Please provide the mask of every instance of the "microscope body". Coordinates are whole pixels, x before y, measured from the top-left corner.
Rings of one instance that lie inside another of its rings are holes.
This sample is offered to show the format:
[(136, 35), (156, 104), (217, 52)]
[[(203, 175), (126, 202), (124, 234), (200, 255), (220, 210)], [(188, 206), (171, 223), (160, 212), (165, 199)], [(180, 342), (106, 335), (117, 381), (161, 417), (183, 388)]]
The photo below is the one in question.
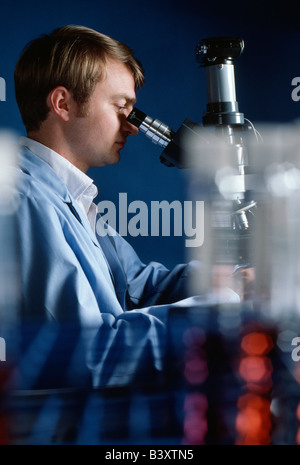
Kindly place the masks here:
[[(196, 164), (201, 167), (206, 157), (205, 151), (213, 145), (218, 146), (220, 141), (230, 147), (231, 152), (231, 162), (236, 170), (235, 181), (236, 190), (226, 200), (226, 208), (230, 218), (225, 225), (220, 226), (220, 222), (212, 228), (217, 235), (222, 252), (217, 260), (227, 261), (232, 254), (232, 248), (238, 248), (238, 260), (241, 264), (248, 263), (249, 259), (247, 248), (244, 244), (248, 242), (250, 228), (257, 202), (248, 198), (249, 184), (248, 176), (252, 172), (249, 164), (246, 140), (253, 133), (251, 125), (245, 123), (244, 115), (239, 110), (236, 95), (234, 65), (234, 61), (242, 52), (244, 48), (244, 43), (242, 39), (235, 37), (217, 37), (202, 40), (198, 45), (196, 51), (196, 58), (201, 67), (205, 68), (208, 100), (206, 111), (203, 116), (202, 126), (187, 118), (176, 132), (157, 119), (153, 119), (135, 107), (128, 117), (128, 121), (137, 126), (152, 142), (161, 146), (163, 150), (160, 156), (160, 161), (167, 166), (182, 169), (193, 168), (192, 158), (189, 153), (190, 147), (187, 141), (195, 137), (201, 150), (195, 153)], [(216, 209), (214, 218), (225, 216), (219, 210), (219, 193), (215, 185), (215, 189), (209, 191), (211, 207)], [(222, 165), (222, 152), (219, 156), (220, 166)], [(218, 157), (215, 164), (218, 165)]]

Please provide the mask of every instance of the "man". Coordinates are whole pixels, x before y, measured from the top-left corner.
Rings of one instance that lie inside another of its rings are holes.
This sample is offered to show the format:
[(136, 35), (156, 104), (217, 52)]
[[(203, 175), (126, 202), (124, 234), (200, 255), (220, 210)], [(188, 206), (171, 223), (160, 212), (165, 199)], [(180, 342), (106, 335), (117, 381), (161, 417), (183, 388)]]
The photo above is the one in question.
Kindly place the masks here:
[[(173, 306), (187, 306), (195, 303), (188, 300), (187, 280), (196, 264), (179, 265), (172, 271), (157, 263), (143, 264), (125, 240), (108, 229), (98, 235), (102, 226), (93, 201), (98, 191), (86, 173), (87, 169), (117, 163), (128, 136), (137, 134), (138, 130), (126, 120), (136, 101), (135, 89), (142, 85), (144, 78), (142, 68), (127, 46), (93, 30), (77, 26), (65, 26), (29, 43), (22, 53), (15, 70), (15, 84), (16, 98), (28, 137), (21, 139), (22, 149), (19, 162), (20, 170), (18, 187), (19, 199), (17, 226), (21, 273), (21, 315), (26, 324), (24, 343), (24, 362), (20, 370), (21, 386), (31, 389), (38, 386), (64, 386), (91, 383), (94, 387), (124, 385), (141, 380), (152, 379), (163, 372), (166, 346), (166, 323)], [(30, 353), (40, 354), (38, 358), (29, 358)], [(74, 353), (81, 355), (74, 363)], [(63, 359), (61, 370), (57, 365)], [(49, 358), (53, 363), (49, 371)]]

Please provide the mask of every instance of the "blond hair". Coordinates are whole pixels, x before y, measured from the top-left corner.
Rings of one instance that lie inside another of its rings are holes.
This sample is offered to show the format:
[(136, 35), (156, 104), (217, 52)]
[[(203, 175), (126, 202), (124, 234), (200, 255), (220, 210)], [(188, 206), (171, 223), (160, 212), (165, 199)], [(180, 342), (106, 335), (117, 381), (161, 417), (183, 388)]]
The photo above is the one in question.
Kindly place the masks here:
[(74, 99), (81, 109), (87, 103), (97, 83), (103, 78), (106, 60), (110, 58), (123, 63), (131, 70), (137, 89), (144, 83), (144, 75), (141, 64), (133, 55), (133, 51), (126, 45), (92, 29), (81, 26), (70, 25), (56, 29), (50, 34), (35, 39), (25, 46), (17, 63), (14, 75), (16, 100), (27, 132), (39, 129), (40, 125), (47, 117), (49, 110), (46, 100), (49, 93), (56, 87), (60, 85), (65, 87), (71, 92)]

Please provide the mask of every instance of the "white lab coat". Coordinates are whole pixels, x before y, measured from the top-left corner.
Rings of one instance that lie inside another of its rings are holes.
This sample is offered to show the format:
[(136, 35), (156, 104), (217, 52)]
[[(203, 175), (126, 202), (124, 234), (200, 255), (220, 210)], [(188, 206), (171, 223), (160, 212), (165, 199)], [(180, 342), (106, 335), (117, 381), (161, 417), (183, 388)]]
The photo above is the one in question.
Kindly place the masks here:
[[(103, 386), (125, 385), (140, 377), (144, 380), (147, 373), (152, 380), (154, 375), (163, 371), (167, 336), (167, 319), (172, 307), (195, 305), (191, 300), (187, 300), (188, 277), (195, 264), (179, 265), (170, 271), (161, 264), (153, 262), (146, 265), (142, 263), (131, 246), (119, 235), (96, 237), (84, 215), (62, 181), (48, 164), (25, 148), (20, 155), (20, 169), (17, 189), (19, 202), (16, 218), (17, 239), (20, 268), (20, 284), (21, 290), (20, 315), (26, 329), (23, 344), (20, 382), (26, 387), (84, 384), (91, 374), (91, 382), (94, 387)], [(88, 372), (87, 376), (80, 364), (80, 359)], [(47, 366), (47, 375), (42, 378), (41, 374)], [(64, 365), (60, 371), (58, 364), (61, 359)], [(32, 353), (40, 359), (33, 362)], [(74, 340), (68, 336), (77, 333)], [(68, 337), (73, 341), (67, 344)]]

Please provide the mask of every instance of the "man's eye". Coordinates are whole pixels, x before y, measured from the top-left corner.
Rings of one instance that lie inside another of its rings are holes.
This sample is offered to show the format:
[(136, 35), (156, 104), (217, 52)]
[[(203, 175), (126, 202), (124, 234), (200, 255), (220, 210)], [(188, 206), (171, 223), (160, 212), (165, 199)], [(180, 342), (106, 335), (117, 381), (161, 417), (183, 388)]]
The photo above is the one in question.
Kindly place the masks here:
[(119, 112), (120, 111), (127, 109), (126, 108), (126, 106), (116, 105), (116, 106)]

